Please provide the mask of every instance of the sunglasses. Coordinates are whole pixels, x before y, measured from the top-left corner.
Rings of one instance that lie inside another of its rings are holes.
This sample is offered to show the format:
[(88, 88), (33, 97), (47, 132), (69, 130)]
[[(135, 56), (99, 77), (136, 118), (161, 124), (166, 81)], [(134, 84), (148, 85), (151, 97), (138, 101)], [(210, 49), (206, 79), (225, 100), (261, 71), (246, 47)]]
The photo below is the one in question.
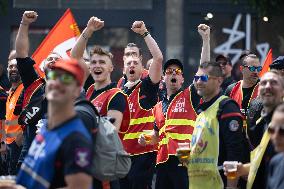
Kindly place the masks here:
[(209, 78), (208, 75), (199, 75), (201, 76), (196, 75), (194, 76), (194, 80), (196, 83), (199, 79), (203, 82), (207, 82)]
[(176, 75), (181, 75), (182, 74), (182, 70), (179, 68), (174, 69), (170, 68), (167, 68), (165, 72), (167, 75), (173, 74), (174, 71)]
[(59, 81), (63, 84), (68, 85), (75, 81), (75, 80), (74, 76), (67, 73), (59, 74), (58, 72), (54, 71), (49, 71), (47, 75), (47, 79), (50, 80), (54, 80), (59, 79)]
[(278, 127), (270, 127), (272, 126), (268, 127), (268, 133), (272, 135), (276, 133), (276, 131), (279, 135), (284, 136), (284, 128)]
[(248, 68), (251, 72), (255, 72), (255, 71), (259, 72), (263, 69), (262, 68), (261, 66), (251, 66), (243, 65), (243, 67)]

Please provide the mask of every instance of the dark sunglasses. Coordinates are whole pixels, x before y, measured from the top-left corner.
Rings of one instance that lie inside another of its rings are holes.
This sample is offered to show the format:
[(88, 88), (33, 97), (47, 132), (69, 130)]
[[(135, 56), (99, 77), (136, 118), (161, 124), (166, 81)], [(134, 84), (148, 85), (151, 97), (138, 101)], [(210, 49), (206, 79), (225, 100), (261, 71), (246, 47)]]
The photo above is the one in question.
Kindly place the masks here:
[(54, 80), (59, 79), (59, 81), (63, 84), (68, 85), (72, 83), (75, 79), (73, 75), (67, 73), (59, 74), (58, 72), (54, 71), (49, 71), (47, 75), (47, 79), (50, 80)]
[(243, 65), (243, 67), (248, 68), (251, 72), (255, 72), (255, 71), (259, 72), (263, 69), (262, 68), (261, 66), (251, 66)]
[(284, 136), (284, 128), (278, 127), (270, 127), (272, 126), (268, 127), (268, 133), (271, 134), (271, 135), (276, 133), (276, 131), (279, 135)]
[(179, 68), (174, 69), (170, 68), (167, 68), (165, 71), (166, 74), (168, 75), (173, 74), (174, 71), (177, 75), (181, 75), (182, 74), (182, 70)]
[(196, 83), (199, 79), (203, 82), (207, 82), (209, 78), (208, 75), (199, 75), (201, 76), (196, 75), (194, 76), (194, 80)]

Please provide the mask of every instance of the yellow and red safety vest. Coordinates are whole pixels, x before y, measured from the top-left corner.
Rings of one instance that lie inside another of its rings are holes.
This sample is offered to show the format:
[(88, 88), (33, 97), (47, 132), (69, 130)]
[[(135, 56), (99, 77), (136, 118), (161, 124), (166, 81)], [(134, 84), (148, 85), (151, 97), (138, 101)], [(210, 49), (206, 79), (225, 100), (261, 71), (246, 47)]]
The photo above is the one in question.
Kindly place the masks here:
[(157, 150), (157, 145), (146, 145), (145, 147), (138, 144), (138, 140), (139, 136), (143, 133), (143, 130), (153, 130), (154, 126), (154, 123), (155, 119), (153, 115), (152, 109), (147, 110), (142, 108), (139, 103), (140, 97), (139, 93), (140, 91), (142, 82), (140, 82), (134, 89), (129, 97), (129, 102), (131, 118), (130, 121), (129, 128), (123, 139), (123, 144), (126, 151), (132, 155), (137, 155), (155, 151)]
[(159, 129), (159, 142), (157, 158), (157, 164), (163, 163), (167, 161), (170, 155), (175, 155), (178, 147), (178, 143), (183, 143), (185, 142), (190, 143), (192, 135), (194, 129), (194, 125), (197, 115), (193, 107), (191, 100), (191, 92), (189, 87), (183, 91), (179, 92), (172, 101), (169, 106), (165, 117), (162, 110), (162, 102), (160, 102), (154, 107), (153, 111), (155, 118), (157, 126)]
[(5, 126), (6, 138), (6, 142), (7, 144), (11, 144), (14, 140), (15, 141), (17, 135), (21, 133), (22, 133), (22, 129), (21, 125), (18, 124), (18, 121), (19, 115), (14, 115), (14, 111), (18, 100), (24, 88), (23, 84), (20, 84), (13, 93), (11, 90), (9, 93), (6, 104), (6, 115)]
[(86, 95), (87, 99), (91, 101), (92, 104), (96, 107), (98, 111), (101, 116), (107, 116), (108, 108), (110, 102), (113, 97), (118, 93), (122, 93), (124, 95), (127, 105), (126, 103), (126, 108), (124, 112), (123, 113), (123, 118), (120, 129), (120, 134), (124, 134), (128, 129), (129, 128), (130, 116), (130, 112), (129, 108), (128, 99), (127, 95), (122, 92), (121, 89), (117, 88), (113, 88), (105, 91), (100, 94), (95, 98), (94, 99), (90, 99), (94, 91), (94, 85), (91, 85), (88, 89)]

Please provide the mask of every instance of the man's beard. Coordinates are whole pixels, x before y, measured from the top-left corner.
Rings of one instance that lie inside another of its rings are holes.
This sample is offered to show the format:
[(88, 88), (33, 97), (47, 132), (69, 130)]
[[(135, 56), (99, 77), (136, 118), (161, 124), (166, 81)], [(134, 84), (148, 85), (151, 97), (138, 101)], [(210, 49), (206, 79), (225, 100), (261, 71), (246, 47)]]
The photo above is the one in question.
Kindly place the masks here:
[(8, 75), (8, 78), (11, 83), (16, 83), (20, 81), (20, 79), (21, 79), (19, 74), (18, 74), (14, 76)]

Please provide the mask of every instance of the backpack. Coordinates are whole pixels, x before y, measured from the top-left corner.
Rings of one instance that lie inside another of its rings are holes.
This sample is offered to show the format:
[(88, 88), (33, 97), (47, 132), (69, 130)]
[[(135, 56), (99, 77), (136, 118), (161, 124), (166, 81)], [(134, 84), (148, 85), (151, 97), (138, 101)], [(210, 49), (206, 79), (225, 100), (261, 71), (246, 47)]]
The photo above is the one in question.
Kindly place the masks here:
[(131, 161), (130, 156), (124, 149), (122, 143), (114, 125), (113, 125), (108, 117), (103, 117), (99, 116), (98, 112), (94, 105), (90, 102), (86, 100), (80, 100), (75, 103), (76, 106), (80, 103), (88, 103), (93, 109), (99, 119), (98, 129), (94, 138), (93, 136), (94, 142), (94, 151), (92, 169), (93, 176), (99, 180), (104, 181), (110, 181), (119, 179), (125, 177), (128, 173), (130, 169), (131, 165)]

